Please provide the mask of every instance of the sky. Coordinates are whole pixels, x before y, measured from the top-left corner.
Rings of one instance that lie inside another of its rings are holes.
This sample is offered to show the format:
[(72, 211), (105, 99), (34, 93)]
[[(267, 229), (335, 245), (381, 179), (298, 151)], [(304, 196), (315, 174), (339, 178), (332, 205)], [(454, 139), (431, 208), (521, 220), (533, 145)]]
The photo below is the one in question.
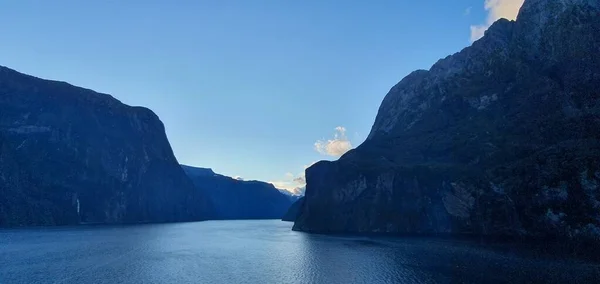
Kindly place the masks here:
[(0, 0), (0, 65), (42, 78), (62, 81), (112, 95), (126, 104), (151, 108), (165, 124), (168, 137), (179, 163), (209, 168), (219, 173), (244, 179), (268, 181), (283, 189), (293, 190), (304, 185), (304, 169), (319, 160), (333, 160), (365, 140), (375, 119), (379, 105), (390, 88), (415, 69), (429, 69), (437, 60), (459, 51), (481, 37), (489, 25), (501, 17), (513, 19), (524, 0), (433, 0), (427, 1), (395, 0), (359, 1), (325, 0), (175, 0), (82, 1), (78, 0)]

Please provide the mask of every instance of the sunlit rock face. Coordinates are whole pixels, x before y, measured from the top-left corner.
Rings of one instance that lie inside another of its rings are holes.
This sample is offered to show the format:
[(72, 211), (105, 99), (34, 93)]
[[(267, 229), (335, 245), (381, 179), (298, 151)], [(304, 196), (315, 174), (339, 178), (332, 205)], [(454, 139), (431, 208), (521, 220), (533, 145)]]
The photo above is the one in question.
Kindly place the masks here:
[(593, 0), (526, 0), (517, 21), (500, 20), (493, 25), (482, 39), (460, 52), (439, 61), (428, 71), (413, 72), (392, 88), (383, 101), (367, 141), (334, 162), (319, 162), (306, 170), (307, 188), (304, 202), (294, 226), (295, 230), (319, 232), (460, 233), (468, 234), (600, 239), (600, 28), (600, 2)]
[(153, 112), (145, 108), (127, 106), (110, 96), (60, 82), (45, 80), (26, 75), (4, 67), (0, 67), (0, 226), (50, 225), (89, 223), (167, 222), (205, 219), (212, 214), (211, 206), (207, 199), (196, 190), (177, 162), (165, 134), (164, 126)]

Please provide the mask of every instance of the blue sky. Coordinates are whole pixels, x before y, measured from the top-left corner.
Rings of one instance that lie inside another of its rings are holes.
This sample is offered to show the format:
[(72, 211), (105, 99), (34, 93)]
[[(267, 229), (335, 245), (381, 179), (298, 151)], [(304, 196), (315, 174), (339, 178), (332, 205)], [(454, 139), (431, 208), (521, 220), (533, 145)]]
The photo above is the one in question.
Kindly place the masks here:
[[(291, 180), (300, 176), (306, 166), (317, 160), (338, 158), (325, 154), (360, 144), (367, 136), (383, 97), (392, 86), (414, 69), (427, 69), (439, 59), (470, 45), (472, 26), (486, 24), (490, 15), (484, 8), (484, 0), (427, 1), (389, 0), (367, 1), (211, 0), (50, 1), (0, 0), (0, 64), (39, 77), (64, 81), (112, 95), (127, 104), (149, 107), (159, 115), (165, 125), (170, 142), (180, 163), (212, 168), (221, 174), (274, 182), (283, 188), (299, 186)], [(514, 2), (519, 0), (487, 0), (493, 2)], [(315, 142), (324, 141), (316, 148)]]

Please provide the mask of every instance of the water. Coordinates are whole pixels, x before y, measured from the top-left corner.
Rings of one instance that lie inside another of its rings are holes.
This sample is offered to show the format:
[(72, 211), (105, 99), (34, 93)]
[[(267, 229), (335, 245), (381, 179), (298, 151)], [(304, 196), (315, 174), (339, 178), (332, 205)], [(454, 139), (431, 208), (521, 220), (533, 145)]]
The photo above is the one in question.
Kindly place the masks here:
[(493, 248), (464, 241), (409, 238), (404, 239), (324, 236), (290, 231), (292, 224), (275, 220), (262, 221), (215, 221), (191, 223), (127, 226), (102, 226), (0, 230), (0, 283), (237, 283), (541, 283), (597, 283), (600, 278), (600, 266), (592, 263), (544, 258), (525, 253), (516, 253), (512, 250)]

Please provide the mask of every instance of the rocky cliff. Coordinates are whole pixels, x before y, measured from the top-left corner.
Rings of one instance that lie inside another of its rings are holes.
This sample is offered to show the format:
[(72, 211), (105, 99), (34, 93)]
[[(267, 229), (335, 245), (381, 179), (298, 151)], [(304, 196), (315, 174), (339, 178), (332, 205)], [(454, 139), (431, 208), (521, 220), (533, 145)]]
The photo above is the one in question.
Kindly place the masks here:
[(177, 162), (165, 134), (164, 126), (153, 112), (145, 108), (127, 106), (110, 96), (60, 82), (45, 80), (22, 74), (4, 67), (0, 67), (0, 226), (43, 225), (54, 225), (90, 223), (164, 222), (171, 221), (201, 220), (211, 216), (211, 204), (194, 187)]
[(215, 207), (215, 219), (281, 219), (289, 208), (293, 201), (290, 197), (282, 193), (271, 184), (258, 181), (244, 181), (221, 175), (215, 173), (210, 169), (182, 166), (184, 170), (197, 187), (199, 191), (202, 191), (210, 200)]
[(415, 71), (392, 88), (383, 101), (368, 139), (361, 145), (334, 162), (319, 162), (306, 170), (307, 189), (304, 203), (293, 230), (320, 232), (457, 233), (484, 235), (600, 239), (600, 55), (600, 0), (526, 0), (516, 21), (501, 20), (492, 25), (483, 38), (464, 50), (437, 62), (430, 70)]

